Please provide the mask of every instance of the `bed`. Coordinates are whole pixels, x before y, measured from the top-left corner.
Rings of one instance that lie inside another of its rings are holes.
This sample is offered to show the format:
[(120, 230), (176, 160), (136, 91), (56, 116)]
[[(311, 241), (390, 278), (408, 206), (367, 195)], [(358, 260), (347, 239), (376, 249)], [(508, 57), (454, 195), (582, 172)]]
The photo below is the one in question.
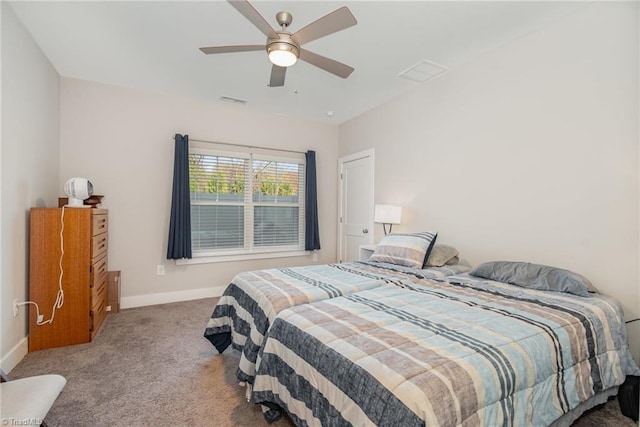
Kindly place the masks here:
[(204, 335), (221, 354), (229, 346), (241, 352), (240, 364), (237, 374), (239, 381), (252, 384), (255, 373), (255, 363), (265, 335), (276, 315), (286, 308), (328, 299), (381, 286), (385, 286), (429, 278), (441, 278), (470, 270), (469, 264), (461, 263), (449, 265), (414, 268), (390, 263), (367, 261), (346, 263), (272, 269), (244, 272), (234, 277), (215, 307), (206, 327)]
[(253, 390), (253, 401), (262, 404), (268, 421), (274, 420), (285, 410), (296, 425), (391, 425), (398, 426), (447, 425), (567, 425), (585, 410), (614, 394), (627, 375), (640, 373), (629, 353), (621, 308), (614, 299), (595, 293), (579, 296), (569, 292), (543, 290), (462, 274), (440, 279), (396, 282), (394, 286), (381, 286), (281, 311), (273, 321), (259, 356)]

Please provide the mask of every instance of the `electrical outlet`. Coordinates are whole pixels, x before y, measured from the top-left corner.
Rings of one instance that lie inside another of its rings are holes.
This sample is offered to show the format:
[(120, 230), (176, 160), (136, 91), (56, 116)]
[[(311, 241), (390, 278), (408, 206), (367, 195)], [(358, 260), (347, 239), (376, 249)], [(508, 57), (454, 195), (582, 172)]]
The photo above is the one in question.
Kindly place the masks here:
[(165, 274), (165, 266), (163, 265), (157, 265), (157, 270), (156, 274), (160, 276)]
[(19, 313), (18, 299), (14, 299), (13, 302), (13, 317), (17, 317)]
[(313, 252), (312, 259), (313, 262), (317, 262), (318, 260), (318, 254), (315, 252)]

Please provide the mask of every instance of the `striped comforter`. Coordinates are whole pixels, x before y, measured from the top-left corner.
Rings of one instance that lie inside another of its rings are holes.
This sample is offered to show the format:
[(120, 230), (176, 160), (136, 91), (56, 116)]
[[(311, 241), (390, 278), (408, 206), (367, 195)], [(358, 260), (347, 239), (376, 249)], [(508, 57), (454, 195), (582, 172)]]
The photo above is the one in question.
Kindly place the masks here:
[(380, 287), (282, 311), (274, 321), (261, 352), (253, 389), (253, 400), (266, 406), (265, 413), (268, 421), (278, 416), (280, 407), (286, 409), (296, 425), (370, 425), (401, 426), (548, 425), (598, 392), (621, 384), (627, 374), (640, 373), (629, 353), (621, 310), (616, 300), (596, 294), (586, 298), (560, 293), (531, 290), (462, 275), (448, 278), (448, 282), (424, 280), (419, 284)]
[(262, 270), (242, 273), (236, 276), (226, 289), (216, 306), (206, 328), (204, 335), (216, 348), (219, 352), (223, 352), (229, 345), (242, 352), (238, 373), (238, 380), (253, 383), (255, 371), (255, 363), (265, 335), (277, 314), (284, 309), (316, 301), (324, 300), (384, 285), (428, 278), (439, 278), (467, 271), (471, 268), (463, 265), (452, 265), (441, 267), (435, 267), (423, 270), (383, 263), (367, 262), (348, 263)]

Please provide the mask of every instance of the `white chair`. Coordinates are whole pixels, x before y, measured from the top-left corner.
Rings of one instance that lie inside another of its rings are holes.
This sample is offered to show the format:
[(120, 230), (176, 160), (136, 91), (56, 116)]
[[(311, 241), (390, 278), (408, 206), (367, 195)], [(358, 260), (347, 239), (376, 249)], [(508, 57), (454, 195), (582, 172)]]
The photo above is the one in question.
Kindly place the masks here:
[(67, 380), (59, 375), (42, 375), (10, 381), (0, 369), (0, 376), (3, 382), (0, 383), (0, 422), (4, 425), (41, 425), (46, 427), (44, 419), (65, 385)]

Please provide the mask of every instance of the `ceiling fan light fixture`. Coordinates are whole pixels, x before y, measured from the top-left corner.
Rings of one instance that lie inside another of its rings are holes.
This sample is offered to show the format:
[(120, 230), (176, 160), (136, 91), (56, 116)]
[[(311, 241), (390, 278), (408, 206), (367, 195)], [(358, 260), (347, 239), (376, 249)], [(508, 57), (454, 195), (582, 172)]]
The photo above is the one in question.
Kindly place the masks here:
[(276, 42), (268, 45), (267, 49), (269, 60), (275, 65), (282, 67), (288, 67), (294, 65), (297, 61), (299, 53), (299, 49), (295, 46), (291, 44), (284, 42)]

